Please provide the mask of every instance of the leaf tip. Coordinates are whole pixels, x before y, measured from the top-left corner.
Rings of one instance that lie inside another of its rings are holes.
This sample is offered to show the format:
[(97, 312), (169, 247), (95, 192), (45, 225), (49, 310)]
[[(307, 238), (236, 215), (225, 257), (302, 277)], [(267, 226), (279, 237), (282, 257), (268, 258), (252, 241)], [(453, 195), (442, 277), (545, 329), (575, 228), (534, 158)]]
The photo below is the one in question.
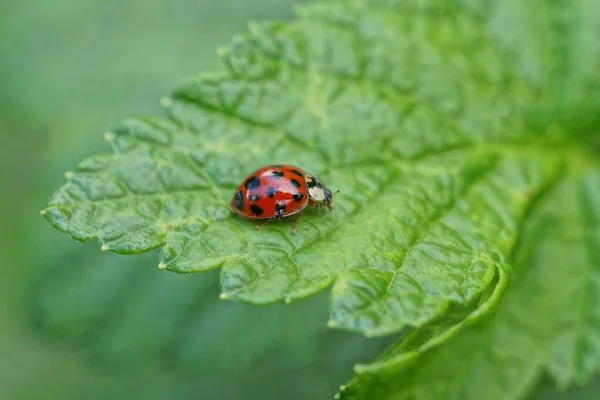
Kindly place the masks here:
[(354, 368), (355, 373), (360, 374), (366, 371), (364, 365), (360, 364), (355, 364), (353, 370)]
[(114, 133), (109, 131), (104, 133), (104, 137), (105, 141), (110, 142), (111, 142), (115, 139), (115, 135)]
[(73, 173), (72, 171), (66, 171), (64, 174), (65, 179), (70, 180), (72, 179), (74, 174)]
[(158, 264), (158, 268), (162, 270), (165, 270), (167, 267), (168, 266), (164, 263), (162, 262)]
[(169, 97), (163, 97), (160, 102), (162, 106), (166, 108), (170, 108), (171, 107), (173, 103), (171, 98)]
[(290, 304), (292, 302), (292, 298), (291, 297), (287, 297), (284, 299), (284, 303), (286, 304)]
[(41, 216), (43, 216), (47, 213), (47, 209), (41, 209), (43, 210), (39, 210), (41, 211), (39, 212)]
[(104, 244), (101, 247), (101, 251), (103, 251), (104, 252), (109, 250), (110, 249), (108, 245)]
[(341, 385), (339, 388), (339, 392), (334, 395), (334, 399), (336, 399), (336, 400), (341, 398), (342, 393), (346, 391), (347, 390), (347, 386), (345, 385)]
[(223, 292), (223, 294), (222, 292), (219, 296), (219, 298), (222, 300), (227, 300), (229, 298), (229, 294)]
[(329, 328), (333, 328), (337, 326), (336, 325), (335, 321), (331, 320), (330, 319), (327, 323), (327, 325)]

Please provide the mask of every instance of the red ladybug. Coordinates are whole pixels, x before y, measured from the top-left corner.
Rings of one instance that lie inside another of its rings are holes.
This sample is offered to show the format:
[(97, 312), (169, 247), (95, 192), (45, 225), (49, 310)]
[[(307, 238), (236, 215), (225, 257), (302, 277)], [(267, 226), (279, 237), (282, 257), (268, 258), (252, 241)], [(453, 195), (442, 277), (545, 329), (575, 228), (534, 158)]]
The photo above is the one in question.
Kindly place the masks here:
[(297, 220), (307, 205), (319, 208), (325, 205), (331, 212), (333, 194), (324, 184), (321, 180), (302, 169), (291, 165), (271, 165), (262, 167), (247, 177), (243, 183), (238, 187), (231, 201), (231, 208), (236, 214), (251, 220), (263, 220), (256, 227), (260, 228), (271, 219), (287, 217), (295, 215), (292, 231), (295, 235), (297, 228)]

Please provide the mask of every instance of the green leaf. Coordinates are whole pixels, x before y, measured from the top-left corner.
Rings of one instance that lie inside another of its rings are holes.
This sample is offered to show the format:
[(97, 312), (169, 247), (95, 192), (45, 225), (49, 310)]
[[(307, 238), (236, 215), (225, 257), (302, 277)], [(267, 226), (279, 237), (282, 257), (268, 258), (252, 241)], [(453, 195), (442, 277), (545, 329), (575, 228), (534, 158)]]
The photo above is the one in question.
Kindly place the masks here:
[(600, 315), (597, 305), (600, 300), (600, 211), (600, 173), (590, 171), (572, 179), (565, 179), (543, 199), (529, 219), (515, 256), (514, 283), (494, 314), (482, 320), (470, 316), (465, 319), (463, 329), (446, 332), (442, 347), (433, 342), (411, 352), (401, 348), (402, 343), (393, 347), (394, 357), (359, 368), (360, 373), (343, 393), (342, 398), (362, 399), (371, 398), (388, 398), (391, 392), (397, 398), (436, 398), (479, 399), (484, 395), (491, 399), (522, 399), (534, 385), (542, 372), (547, 371), (563, 389), (573, 383), (585, 383), (600, 370)]
[[(301, 8), (295, 24), (254, 23), (228, 47), (218, 50), (226, 65), (225, 72), (194, 78), (163, 100), (166, 117), (132, 117), (105, 135), (114, 153), (90, 157), (66, 174), (68, 182), (54, 194), (44, 215), (52, 225), (82, 242), (97, 237), (104, 250), (133, 255), (160, 247), (159, 267), (181, 273), (199, 272), (221, 267), (221, 297), (255, 304), (288, 303), (331, 287), (329, 326), (377, 336), (409, 331), (381, 362), (359, 368), (361, 374), (344, 394), (361, 398), (375, 391), (382, 398), (453, 398), (490, 396), (521, 398), (546, 367), (563, 386), (588, 380), (598, 368), (600, 332), (593, 328), (593, 306), (579, 321), (592, 329), (566, 330), (558, 340), (554, 335), (570, 323), (559, 324), (549, 301), (578, 310), (593, 302), (574, 303), (573, 296), (544, 299), (524, 310), (525, 321), (513, 330), (509, 303), (518, 310), (540, 289), (527, 277), (555, 261), (561, 279), (543, 284), (575, 285), (575, 279), (560, 257), (580, 258), (587, 251), (594, 255), (600, 245), (590, 238), (585, 249), (559, 237), (567, 232), (554, 224), (532, 232), (524, 228), (541, 221), (551, 223), (538, 208), (541, 204), (555, 204), (558, 221), (566, 227), (580, 208), (591, 217), (585, 238), (596, 236), (599, 202), (559, 204), (568, 184), (587, 176), (592, 183), (600, 172), (597, 156), (587, 145), (597, 143), (600, 86), (593, 69), (579, 63), (600, 61), (593, 37), (600, 24), (595, 2), (582, 2), (575, 7), (542, 0), (531, 3), (547, 12), (532, 14), (523, 2), (353, 0), (322, 2)], [(322, 177), (332, 189), (340, 189), (333, 213), (309, 210), (300, 220), (299, 233), (292, 237), (288, 222), (271, 223), (261, 232), (229, 211), (229, 202), (237, 185), (258, 166), (279, 163), (297, 164)], [(552, 356), (529, 357), (520, 352), (506, 354), (508, 369), (478, 350), (495, 337), (509, 350), (527, 338), (531, 346), (519, 350), (551, 352)], [(472, 365), (461, 355), (473, 352), (473, 367), (456, 377), (457, 364)], [(535, 254), (545, 253), (550, 242), (559, 254), (540, 262)], [(582, 263), (588, 271), (598, 267), (598, 257)], [(587, 273), (579, 284), (590, 285), (595, 275)], [(503, 300), (511, 268), (517, 271)], [(583, 343), (594, 350), (581, 360)], [(469, 370), (484, 384), (471, 384)], [(489, 314), (500, 303), (500, 308), (492, 318)]]

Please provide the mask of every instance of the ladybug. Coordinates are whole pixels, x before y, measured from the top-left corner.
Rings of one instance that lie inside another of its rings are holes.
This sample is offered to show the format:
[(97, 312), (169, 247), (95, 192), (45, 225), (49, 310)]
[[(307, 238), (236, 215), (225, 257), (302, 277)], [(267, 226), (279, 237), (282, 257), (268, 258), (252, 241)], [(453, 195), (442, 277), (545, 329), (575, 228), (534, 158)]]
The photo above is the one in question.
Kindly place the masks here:
[(236, 190), (231, 202), (232, 211), (242, 217), (251, 220), (260, 220), (256, 229), (261, 229), (265, 223), (272, 219), (294, 216), (292, 234), (296, 234), (297, 228), (297, 220), (308, 205), (318, 208), (325, 206), (331, 211), (333, 194), (324, 184), (321, 180), (301, 168), (290, 165), (268, 165), (260, 168), (248, 176)]

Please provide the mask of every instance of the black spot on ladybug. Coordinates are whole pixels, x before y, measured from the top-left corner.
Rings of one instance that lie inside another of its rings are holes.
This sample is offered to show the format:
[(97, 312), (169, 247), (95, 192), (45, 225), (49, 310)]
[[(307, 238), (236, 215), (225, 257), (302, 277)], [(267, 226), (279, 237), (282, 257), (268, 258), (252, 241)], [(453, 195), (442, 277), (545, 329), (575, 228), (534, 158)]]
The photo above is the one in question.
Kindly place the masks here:
[(296, 202), (300, 202), (302, 200), (303, 196), (303, 194), (299, 192), (297, 193), (295, 193), (294, 192), (293, 197)]
[(295, 187), (299, 188), (301, 187), (301, 183), (297, 180), (296, 179), (292, 179), (291, 182)]
[(273, 171), (271, 175), (276, 178), (280, 178), (284, 176), (284, 172), (280, 171)]
[(243, 193), (239, 190), (236, 191), (235, 199), (235, 203), (238, 210), (242, 210), (244, 205)]
[(273, 198), (277, 192), (277, 190), (275, 188), (271, 187), (268, 188), (268, 193), (267, 193), (269, 198)]
[(250, 190), (255, 189), (259, 187), (261, 183), (259, 178), (257, 177), (252, 177), (247, 180), (244, 185), (246, 188)]
[(304, 174), (302, 172), (295, 169), (291, 169), (290, 172), (291, 172), (303, 178), (304, 178)]
[(255, 193), (251, 193), (253, 194), (250, 194), (248, 198), (249, 198), (250, 201), (254, 202), (258, 200), (259, 199), (259, 195)]
[(322, 189), (323, 188), (324, 188), (323, 184), (313, 176), (309, 176), (307, 180), (307, 184), (309, 188), (317, 187)]
[(260, 216), (263, 212), (264, 210), (258, 206), (254, 204), (253, 203), (250, 207), (251, 212), (255, 215), (258, 216)]
[(276, 215), (279, 217), (280, 217), (284, 216), (286, 211), (286, 207), (285, 203), (277, 203), (275, 206)]

